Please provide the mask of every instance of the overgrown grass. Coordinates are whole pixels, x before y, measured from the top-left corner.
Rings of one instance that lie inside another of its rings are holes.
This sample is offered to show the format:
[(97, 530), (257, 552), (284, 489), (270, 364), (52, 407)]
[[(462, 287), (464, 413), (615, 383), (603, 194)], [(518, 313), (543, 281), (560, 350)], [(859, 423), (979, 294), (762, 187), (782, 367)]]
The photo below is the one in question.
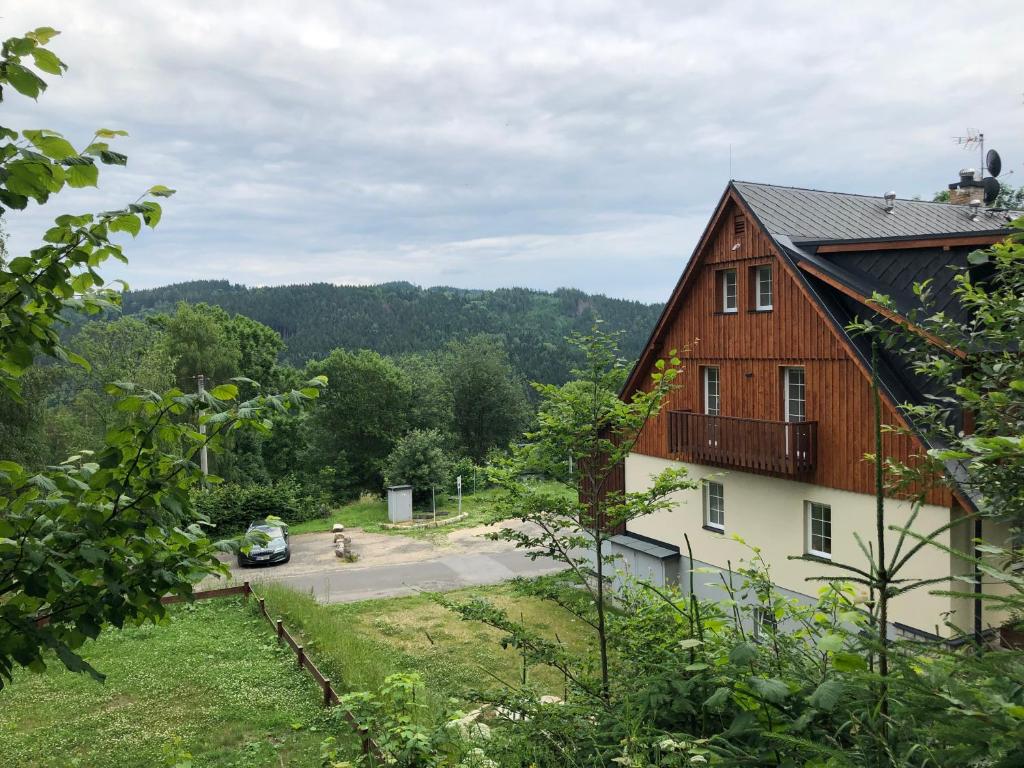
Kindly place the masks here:
[[(311, 597), (272, 583), (260, 588), (272, 615), (284, 617), (286, 625), (298, 630), (308, 651), (330, 678), (346, 690), (375, 690), (388, 675), (398, 672), (418, 672), (423, 677), (435, 711), (439, 711), (451, 697), (461, 705), (470, 705), (486, 697), (486, 691), (520, 685), (523, 661), (518, 651), (500, 647), (501, 633), (477, 623), (467, 622), (423, 595), (326, 606), (316, 603)], [(539, 599), (518, 594), (513, 583), (448, 592), (446, 598), (463, 601), (478, 595), (488, 599), (552, 639), (558, 638), (571, 647), (581, 648), (590, 640), (580, 623), (565, 610)], [(540, 666), (527, 669), (528, 682), (542, 693), (563, 696), (565, 681), (556, 670)]]
[[(388, 523), (386, 498), (367, 495), (358, 500), (337, 508), (326, 518), (297, 523), (289, 526), (290, 533), (304, 533), (330, 530), (333, 524), (341, 523), (350, 528), (360, 528), (368, 532), (389, 533), (427, 538), (443, 537), (452, 530), (481, 525), (491, 520), (494, 515), (494, 505), (501, 493), (499, 489), (489, 488), (473, 494), (464, 495), (462, 501), (462, 512), (468, 516), (455, 524), (438, 528), (412, 529), (384, 529), (383, 524)], [(438, 495), (439, 520), (458, 514), (457, 501), (453, 498)], [(546, 482), (540, 486), (548, 492), (570, 495), (570, 491), (558, 483)], [(417, 515), (428, 514), (418, 510)]]
[(162, 624), (108, 631), (86, 646), (84, 654), (90, 663), (108, 676), (105, 683), (65, 671), (55, 659), (43, 674), (18, 672), (12, 684), (0, 692), (0, 755), (8, 766), (133, 768), (137, 766), (278, 767), (313, 768), (320, 765), (319, 744), (326, 735), (333, 734), (349, 748), (354, 748), (353, 738), (345, 728), (332, 725), (320, 707), (321, 693), (307, 673), (297, 671), (289, 651), (278, 647), (270, 628), (237, 600), (219, 600), (174, 608)]

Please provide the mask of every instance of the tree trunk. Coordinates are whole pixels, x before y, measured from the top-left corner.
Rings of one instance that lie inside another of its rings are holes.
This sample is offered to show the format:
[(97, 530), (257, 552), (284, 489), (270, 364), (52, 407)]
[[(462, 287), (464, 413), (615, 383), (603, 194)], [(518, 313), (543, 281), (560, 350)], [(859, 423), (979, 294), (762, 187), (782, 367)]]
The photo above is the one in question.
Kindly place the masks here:
[(885, 528), (883, 458), (882, 451), (881, 401), (879, 388), (877, 340), (872, 343), (872, 388), (874, 412), (875, 446), (875, 489), (876, 497), (877, 579), (879, 595), (879, 615), (878, 632), (879, 654), (879, 674), (882, 679), (879, 694), (879, 707), (882, 718), (883, 734), (887, 733), (889, 710), (887, 679), (889, 673), (888, 642), (888, 608), (890, 576), (887, 571), (885, 556)]
[(596, 514), (594, 534), (597, 582), (596, 590), (597, 600), (598, 628), (597, 626), (601, 669), (601, 697), (607, 701), (609, 697), (609, 678), (604, 596), (603, 555), (602, 548), (603, 534), (599, 520), (601, 516)]

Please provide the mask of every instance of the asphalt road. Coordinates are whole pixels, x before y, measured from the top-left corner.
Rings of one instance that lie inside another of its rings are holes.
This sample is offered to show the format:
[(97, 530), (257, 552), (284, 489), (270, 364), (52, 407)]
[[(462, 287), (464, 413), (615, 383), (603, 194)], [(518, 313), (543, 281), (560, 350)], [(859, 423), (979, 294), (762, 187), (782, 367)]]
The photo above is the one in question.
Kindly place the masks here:
[(473, 586), (498, 583), (519, 576), (536, 576), (560, 570), (564, 567), (552, 561), (540, 559), (534, 562), (517, 551), (482, 554), (458, 554), (420, 561), (363, 567), (353, 564), (342, 570), (327, 570), (319, 572), (275, 576), (272, 568), (250, 569), (236, 575), (248, 577), (252, 581), (273, 581), (303, 592), (311, 592), (318, 601), (324, 603), (351, 602), (375, 598), (409, 595), (421, 591), (447, 591)]
[(506, 542), (491, 542), (480, 538), (476, 531), (465, 530), (454, 534), (444, 547), (402, 536), (369, 534), (356, 530), (351, 532), (354, 548), (361, 559), (353, 564), (334, 558), (332, 540), (329, 534), (308, 534), (292, 536), (292, 561), (284, 565), (241, 568), (231, 563), (232, 577), (237, 581), (280, 583), (302, 592), (311, 593), (321, 603), (338, 603), (414, 594), (419, 591), (449, 591), (473, 586), (495, 584), (518, 576), (531, 577), (562, 570), (565, 566), (546, 558), (532, 560)]

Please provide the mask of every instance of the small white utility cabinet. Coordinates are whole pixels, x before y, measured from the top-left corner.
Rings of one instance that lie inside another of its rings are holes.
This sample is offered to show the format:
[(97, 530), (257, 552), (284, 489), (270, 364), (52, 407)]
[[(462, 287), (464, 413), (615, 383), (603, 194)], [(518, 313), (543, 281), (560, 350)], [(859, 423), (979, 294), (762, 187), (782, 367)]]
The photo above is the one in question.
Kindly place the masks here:
[(389, 521), (395, 523), (412, 520), (412, 486), (409, 485), (389, 486), (387, 490), (388, 512)]

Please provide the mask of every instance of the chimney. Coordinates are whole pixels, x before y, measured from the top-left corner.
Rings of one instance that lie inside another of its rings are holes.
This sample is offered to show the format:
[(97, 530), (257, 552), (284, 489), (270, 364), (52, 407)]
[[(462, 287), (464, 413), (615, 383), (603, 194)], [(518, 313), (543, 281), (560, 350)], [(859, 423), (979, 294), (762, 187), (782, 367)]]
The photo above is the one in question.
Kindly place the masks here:
[(975, 169), (967, 168), (959, 170), (960, 181), (949, 185), (949, 203), (960, 205), (969, 205), (974, 201), (982, 201), (984, 197), (984, 188), (976, 173)]

